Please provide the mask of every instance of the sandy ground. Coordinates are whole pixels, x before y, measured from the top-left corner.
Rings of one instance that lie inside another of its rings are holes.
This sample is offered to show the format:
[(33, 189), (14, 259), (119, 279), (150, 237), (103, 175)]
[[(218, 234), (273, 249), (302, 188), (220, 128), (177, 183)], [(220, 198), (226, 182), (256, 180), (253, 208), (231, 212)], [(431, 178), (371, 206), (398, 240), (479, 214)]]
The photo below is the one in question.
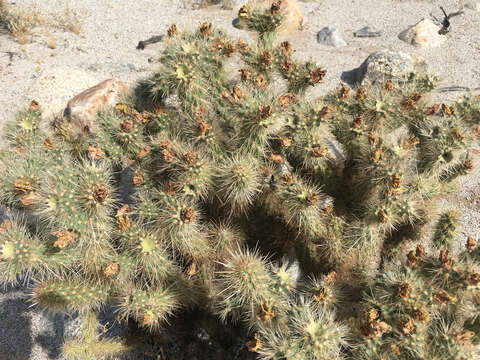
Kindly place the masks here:
[[(142, 51), (136, 49), (137, 42), (164, 33), (170, 24), (175, 22), (180, 28), (189, 29), (204, 21), (209, 21), (225, 30), (233, 37), (253, 38), (248, 32), (234, 28), (231, 23), (243, 1), (236, 1), (232, 10), (224, 10), (217, 6), (193, 10), (186, 0), (177, 1), (171, 0), (71, 0), (67, 2), (54, 0), (16, 0), (16, 6), (34, 5), (45, 12), (63, 12), (66, 6), (78, 14), (82, 28), (80, 35), (41, 28), (34, 29), (32, 42), (25, 45), (18, 44), (4, 31), (0, 31), (0, 125), (14, 117), (15, 112), (28, 104), (31, 99), (38, 100), (49, 116), (61, 111), (69, 99), (86, 88), (115, 75), (130, 85), (149, 75), (152, 69), (149, 59), (155, 58), (162, 47), (162, 43), (153, 45)], [(314, 58), (328, 70), (325, 82), (311, 91), (308, 96), (319, 96), (337, 85), (352, 70), (358, 67), (369, 54), (377, 50), (388, 49), (414, 52), (425, 58), (430, 70), (444, 78), (443, 86), (464, 86), (472, 88), (480, 86), (480, 11), (465, 9), (464, 15), (452, 19), (451, 31), (443, 45), (430, 49), (417, 49), (399, 40), (398, 33), (432, 13), (441, 18), (440, 4), (450, 12), (456, 11), (463, 5), (463, 1), (451, 0), (434, 1), (368, 0), (313, 0), (299, 2), (304, 16), (304, 28), (289, 35), (299, 58)], [(59, 315), (48, 315), (29, 308), (23, 287), (0, 290), (0, 359), (16, 360), (31, 359), (61, 359), (60, 351), (63, 337), (75, 333), (75, 321)], [(443, 201), (443, 205), (454, 206), (464, 217), (463, 234), (479, 235), (480, 223), (480, 178), (476, 173), (462, 180), (460, 190)], [(316, 33), (325, 26), (333, 26), (340, 30), (348, 45), (341, 48), (333, 48), (317, 44)], [(367, 25), (384, 32), (381, 38), (354, 38), (353, 32)], [(437, 95), (440, 100), (449, 100), (462, 94), (457, 92)], [(48, 38), (54, 38), (56, 49), (48, 48)], [(7, 0), (7, 4), (12, 4), (14, 0)]]

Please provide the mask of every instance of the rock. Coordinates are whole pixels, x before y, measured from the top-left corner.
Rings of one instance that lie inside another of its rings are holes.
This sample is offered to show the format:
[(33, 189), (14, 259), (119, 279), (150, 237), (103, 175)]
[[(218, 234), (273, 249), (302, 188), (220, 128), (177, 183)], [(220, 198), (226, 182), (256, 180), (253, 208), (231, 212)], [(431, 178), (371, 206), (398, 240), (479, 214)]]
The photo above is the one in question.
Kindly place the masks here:
[(341, 33), (340, 32), (340, 31), (335, 28), (331, 27), (323, 27), (325, 28), (321, 29), (317, 35), (317, 41), (321, 44), (330, 46), (339, 47), (347, 45), (343, 38)]
[(402, 40), (408, 43), (417, 47), (424, 48), (436, 47), (440, 45), (445, 41), (446, 37), (437, 32), (442, 28), (431, 21), (433, 20), (428, 19), (424, 19), (419, 22), (413, 26), (407, 29), (400, 33), (398, 37)]
[(464, 5), (464, 7), (469, 9), (472, 10), (476, 11), (480, 11), (480, 0), (469, 0), (471, 1), (467, 1)]
[(371, 53), (365, 60), (358, 69), (356, 73), (356, 79), (357, 83), (364, 85), (374, 84), (378, 82), (382, 83), (389, 79), (400, 78), (412, 72), (421, 71), (425, 71), (427, 66), (423, 58), (415, 54), (408, 54), (400, 51), (382, 50), (382, 51)]
[(354, 36), (357, 37), (361, 38), (364, 37), (379, 37), (382, 35), (381, 31), (377, 31), (372, 29), (368, 26), (366, 26), (354, 32)]
[[(282, 36), (286, 35), (294, 31), (302, 28), (303, 18), (298, 2), (295, 0), (281, 0), (280, 13), (283, 17), (281, 25), (277, 29), (277, 35)], [(252, 11), (257, 11), (263, 13), (269, 10), (274, 2), (279, 0), (249, 0), (245, 5)], [(237, 28), (244, 29), (246, 26), (243, 19), (235, 19), (234, 24)]]
[(33, 99), (38, 101), (42, 109), (42, 117), (47, 118), (59, 114), (64, 110), (65, 104), (71, 97), (74, 94), (81, 92), (83, 89), (88, 88), (96, 84), (98, 80), (94, 75), (84, 70), (77, 68), (65, 66), (52, 66), (42, 71), (36, 79), (30, 88), (25, 94), (25, 99), (24, 103), (28, 103)]
[(129, 91), (127, 87), (120, 79), (113, 78), (102, 82), (97, 85), (86, 90), (77, 95), (69, 101), (64, 111), (64, 116), (72, 123), (75, 133), (79, 135), (86, 132), (91, 132), (95, 133), (98, 129), (95, 120), (96, 115), (98, 111), (112, 107)]

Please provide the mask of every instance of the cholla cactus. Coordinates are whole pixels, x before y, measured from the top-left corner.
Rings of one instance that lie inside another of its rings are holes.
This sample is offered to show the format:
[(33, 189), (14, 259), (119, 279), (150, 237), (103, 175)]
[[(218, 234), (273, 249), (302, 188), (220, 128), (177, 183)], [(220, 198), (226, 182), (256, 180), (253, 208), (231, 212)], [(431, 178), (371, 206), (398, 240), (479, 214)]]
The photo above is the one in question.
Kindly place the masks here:
[[(0, 270), (2, 282), (13, 282), (25, 275), (36, 280), (31, 292), (34, 303), (55, 311), (82, 312), (88, 321), (85, 337), (65, 347), (66, 355), (96, 358), (123, 350), (122, 344), (110, 342), (89, 350), (89, 344), (98, 343), (94, 321), (95, 313), (108, 303), (115, 308), (121, 319), (134, 321), (154, 333), (175, 320), (175, 314), (189, 308), (217, 314), (219, 321), (243, 323), (252, 336), (246, 347), (263, 359), (385, 359), (457, 359), (478, 357), (480, 332), (479, 304), (480, 258), (475, 240), (469, 237), (465, 251), (456, 253), (458, 215), (449, 211), (440, 216), (433, 239), (434, 253), (427, 254), (421, 245), (402, 258), (402, 238), (414, 237), (431, 218), (435, 199), (452, 188), (446, 185), (473, 168), (471, 148), (478, 140), (480, 101), (470, 96), (450, 105), (428, 104), (428, 93), (436, 86), (437, 78), (424, 74), (370, 87), (351, 89), (343, 84), (319, 101), (306, 100), (303, 93), (326, 77), (326, 70), (312, 62), (295, 62), (291, 43), (275, 41), (274, 30), (281, 19), (274, 5), (265, 15), (242, 8), (239, 15), (262, 34), (257, 45), (232, 40), (208, 23), (193, 32), (184, 32), (171, 25), (154, 75), (140, 83), (123, 102), (98, 114), (96, 131), (75, 137), (67, 120), (57, 121), (52, 129), (42, 125), (36, 105), (23, 112), (6, 129), (7, 146), (0, 151), (0, 203), (10, 208), (11, 217), (0, 225)], [(241, 68), (236, 77), (226, 76), (224, 63), (241, 60)], [(279, 73), (289, 86), (287, 93), (279, 93), (270, 85)]]

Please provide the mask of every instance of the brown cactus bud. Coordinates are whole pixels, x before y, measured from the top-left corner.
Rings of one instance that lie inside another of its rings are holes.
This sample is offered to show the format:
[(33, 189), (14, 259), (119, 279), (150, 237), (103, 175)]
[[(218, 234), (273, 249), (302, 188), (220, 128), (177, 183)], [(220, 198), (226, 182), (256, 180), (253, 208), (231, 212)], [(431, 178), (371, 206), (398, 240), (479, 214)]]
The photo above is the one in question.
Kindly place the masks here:
[(458, 332), (454, 335), (456, 340), (458, 344), (463, 346), (466, 345), (471, 345), (471, 340), (475, 335), (474, 331), (464, 330), (460, 332)]
[(142, 158), (150, 154), (152, 149), (149, 145), (146, 145), (138, 154), (137, 156), (140, 158)]
[(196, 263), (192, 261), (189, 265), (186, 270), (186, 275), (190, 277), (193, 276), (198, 273), (198, 271)]
[(144, 184), (144, 178), (140, 170), (138, 169), (136, 169), (133, 176), (133, 184), (136, 186), (140, 186)]
[(292, 185), (294, 183), (294, 179), (291, 173), (286, 173), (282, 175), (282, 180), (285, 185)]
[(399, 285), (397, 293), (401, 298), (406, 299), (410, 293), (412, 289), (412, 286), (408, 283), (403, 283)]
[(240, 53), (244, 55), (248, 53), (250, 50), (249, 46), (241, 39), (239, 40), (238, 41), (236, 47), (237, 47)]
[(117, 211), (116, 216), (117, 220), (117, 224), (119, 228), (122, 232), (126, 232), (131, 226), (131, 221), (129, 216), (130, 208), (127, 204), (125, 204)]
[(477, 245), (477, 241), (470, 236), (468, 236), (466, 244), (467, 251), (470, 252), (474, 251), (475, 250)]
[(322, 81), (326, 75), (327, 71), (327, 70), (320, 67), (319, 67), (312, 72), (310, 76), (310, 81), (314, 84), (316, 84)]
[(392, 187), (395, 189), (399, 188), (401, 184), (401, 175), (397, 173), (395, 173), (392, 178)]
[(279, 102), (280, 106), (284, 109), (286, 109), (296, 103), (296, 96), (292, 93), (287, 93), (281, 96), (280, 95)]
[(170, 163), (174, 160), (175, 155), (174, 154), (171, 150), (166, 148), (161, 151), (163, 158), (165, 162)]
[(357, 89), (355, 97), (356, 100), (361, 101), (365, 99), (367, 94), (367, 92), (366, 88), (362, 87), (358, 89)]
[(360, 128), (364, 120), (364, 116), (362, 115), (358, 115), (360, 116), (355, 117), (353, 121), (353, 127), (358, 129), (359, 128)]
[[(334, 271), (332, 271), (323, 277), (327, 285), (328, 284), (334, 284), (338, 279), (338, 274)], [(333, 210), (333, 205), (332, 208)]]
[(480, 282), (480, 274), (476, 272), (470, 272), (467, 278), (467, 282), (471, 285), (473, 286), (477, 286)]
[(384, 89), (388, 91), (392, 91), (394, 88), (393, 81), (391, 80), (387, 80), (384, 85)]
[(402, 330), (403, 334), (407, 335), (413, 333), (415, 326), (414, 322), (412, 318), (408, 318), (410, 319), (404, 321), (402, 325)]
[(326, 156), (328, 153), (328, 148), (326, 147), (317, 147), (319, 146), (312, 148), (312, 156), (317, 158), (321, 158)]
[(87, 148), (88, 153), (88, 157), (93, 160), (96, 160), (103, 159), (105, 155), (101, 148), (96, 146), (95, 146), (92, 145)]
[(75, 238), (75, 234), (73, 232), (65, 231), (67, 230), (63, 230), (59, 232), (54, 234), (57, 238), (53, 245), (58, 248), (62, 249), (74, 243)]
[(415, 318), (423, 323), (429, 322), (428, 321), (430, 317), (429, 312), (423, 309), (415, 309), (414, 312), (414, 316)]
[(154, 110), (155, 114), (160, 115), (164, 113), (165, 112), (165, 108), (162, 104), (158, 103), (154, 103), (156, 104), (153, 104), (153, 112)]
[(243, 81), (247, 81), (251, 80), (253, 76), (250, 70), (249, 70), (245, 68), (244, 69), (240, 69), (239, 71), (241, 74), (241, 78)]
[(291, 146), (293, 142), (293, 138), (289, 136), (285, 137), (282, 137), (281, 141), (282, 145), (282, 147), (283, 147), (287, 148)]
[(422, 97), (422, 94), (418, 92), (413, 92), (413, 93), (403, 100), (401, 104), (403, 109), (408, 109), (414, 107)]
[(323, 119), (324, 118), (330, 114), (333, 110), (333, 106), (331, 105), (326, 105), (325, 107), (324, 105), (320, 111), (320, 115)]
[(283, 41), (280, 45), (281, 50), (282, 50), (283, 55), (287, 57), (291, 55), (293, 51), (291, 45), (289, 41)]
[(223, 54), (228, 57), (230, 57), (235, 53), (236, 49), (235, 44), (231, 42), (227, 42), (224, 46), (223, 49)]
[(264, 120), (270, 117), (273, 113), (273, 109), (271, 105), (260, 105), (258, 109), (258, 115), (259, 119)]
[(34, 188), (28, 179), (23, 177), (15, 181), (14, 186), (14, 187), (16, 191), (25, 193), (30, 191)]
[(195, 211), (192, 207), (186, 207), (188, 208), (184, 208), (181, 212), (181, 218), (184, 223), (189, 223), (195, 220), (196, 216)]
[(273, 64), (273, 57), (271, 53), (265, 49), (260, 56), (260, 62), (263, 67), (268, 68)]
[(200, 106), (202, 107), (197, 108), (194, 113), (194, 117), (198, 119), (204, 119), (208, 112), (207, 108), (204, 106)]
[(453, 129), (451, 132), (452, 135), (454, 139), (458, 141), (461, 141), (465, 138), (464, 137), (460, 132), (458, 129)]
[(0, 224), (0, 233), (6, 232), (7, 231), (12, 228), (12, 222), (10, 220), (6, 219)]
[(292, 59), (288, 58), (285, 58), (280, 64), (281, 67), (283, 71), (284, 71), (287, 73), (292, 73), (295, 69), (295, 64)]
[(200, 132), (204, 137), (212, 128), (212, 126), (204, 121), (203, 119), (197, 121), (197, 126), (200, 131)]
[(426, 251), (424, 246), (420, 244), (418, 246), (417, 244), (415, 255), (419, 258), (421, 259), (426, 258)]
[(339, 94), (341, 99), (347, 99), (350, 92), (350, 87), (346, 86), (347, 85), (343, 85), (340, 87)]
[(41, 109), (39, 103), (35, 100), (30, 101), (29, 110), (35, 112), (40, 113), (41, 111)]
[(450, 105), (444, 104), (442, 104), (441, 109), (442, 107), (442, 112), (443, 116), (449, 116), (453, 115), (454, 111), (454, 105), (448, 106)]
[(267, 81), (264, 75), (262, 74), (260, 74), (255, 77), (255, 81), (254, 81), (257, 88), (264, 88), (266, 86), (267, 82)]
[(197, 163), (198, 157), (193, 151), (189, 151), (187, 152), (183, 152), (182, 157), (183, 155), (183, 158), (188, 165), (194, 165)]
[(428, 116), (432, 116), (436, 114), (440, 109), (441, 104), (434, 104), (426, 109), (424, 113)]
[(453, 262), (451, 258), (449, 258), (449, 250), (443, 249), (445, 250), (441, 250), (439, 256), (439, 260), (441, 264), (442, 268), (443, 268), (446, 270), (450, 270), (452, 266), (452, 262)]
[(109, 194), (108, 188), (105, 187), (98, 184), (96, 184), (93, 189), (93, 193), (92, 195), (94, 200), (98, 203), (103, 203), (107, 198)]
[(43, 144), (44, 146), (47, 150), (51, 150), (55, 149), (55, 146), (51, 138), (49, 137), (47, 137), (44, 142)]
[(393, 350), (396, 355), (401, 355), (401, 351), (398, 345), (396, 344), (392, 344), (391, 346), (392, 352)]
[(389, 218), (388, 214), (387, 213), (384, 209), (381, 209), (378, 213), (377, 215), (378, 221), (382, 222), (380, 223), (384, 223), (388, 222)]
[(313, 295), (314, 300), (318, 302), (318, 303), (322, 303), (324, 302), (327, 295), (327, 290), (323, 287), (322, 287), (316, 291), (315, 292)]
[(382, 152), (381, 148), (376, 148), (371, 154), (371, 161), (375, 163), (378, 163), (380, 161)]
[(175, 190), (176, 185), (174, 181), (169, 180), (167, 184), (167, 195), (171, 195), (169, 196), (176, 194), (176, 188)]
[(413, 135), (411, 135), (406, 141), (405, 139), (404, 148), (406, 149), (410, 149), (414, 147), (418, 144), (419, 144), (420, 140), (416, 137)]
[(31, 206), (36, 204), (40, 200), (40, 196), (35, 192), (30, 192), (30, 193), (20, 198), (20, 202), (25, 206)]
[(366, 319), (367, 323), (371, 324), (375, 322), (375, 320), (377, 320), (379, 316), (378, 310), (377, 310), (374, 308), (368, 308), (364, 313), (365, 321)]
[(172, 37), (177, 35), (178, 33), (178, 29), (176, 24), (173, 24), (168, 28), (167, 33), (168, 37)]
[(267, 303), (263, 303), (262, 302), (261, 307), (257, 315), (257, 317), (265, 323), (268, 322), (273, 319), (276, 315), (272, 307)]
[(248, 351), (253, 352), (257, 352), (255, 351), (261, 350), (263, 345), (260, 337), (256, 332), (253, 339), (247, 342), (246, 346), (247, 346)]
[(269, 160), (277, 164), (281, 164), (285, 162), (285, 158), (281, 155), (277, 154), (271, 154)]
[(245, 18), (250, 17), (250, 10), (247, 5), (243, 5), (239, 10), (238, 15), (239, 18)]
[(232, 96), (234, 100), (235, 103), (240, 104), (244, 102), (245, 96), (240, 86), (236, 85), (235, 85), (232, 90)]
[(371, 336), (372, 334), (374, 338), (379, 338), (383, 336), (384, 334), (389, 333), (391, 332), (392, 328), (390, 325), (385, 322), (381, 321), (378, 321), (373, 324), (372, 329)]
[(418, 264), (418, 259), (414, 251), (413, 250), (409, 252), (407, 256), (407, 266), (413, 269), (417, 268)]
[(210, 23), (205, 23), (207, 22), (203, 23), (202, 23), (200, 27), (200, 32), (204, 37), (208, 37), (211, 35), (212, 31), (212, 24)]
[(103, 271), (104, 275), (105, 275), (108, 277), (110, 277), (116, 275), (119, 271), (120, 267), (118, 263), (112, 263), (108, 265), (107, 265)]
[(334, 208), (333, 205), (327, 205), (326, 207), (322, 209), (322, 217), (326, 217), (333, 213)]
[(272, 3), (271, 8), (270, 10), (271, 14), (275, 15), (279, 14), (282, 2), (282, 0), (277, 0)]
[(447, 304), (456, 303), (457, 300), (455, 296), (451, 294), (444, 290), (441, 290), (436, 293), (435, 293), (433, 298), (434, 298), (435, 301), (441, 304)]
[(319, 198), (318, 194), (310, 194), (312, 195), (308, 195), (305, 199), (305, 203), (306, 201), (307, 206), (312, 206), (316, 204), (319, 200)]

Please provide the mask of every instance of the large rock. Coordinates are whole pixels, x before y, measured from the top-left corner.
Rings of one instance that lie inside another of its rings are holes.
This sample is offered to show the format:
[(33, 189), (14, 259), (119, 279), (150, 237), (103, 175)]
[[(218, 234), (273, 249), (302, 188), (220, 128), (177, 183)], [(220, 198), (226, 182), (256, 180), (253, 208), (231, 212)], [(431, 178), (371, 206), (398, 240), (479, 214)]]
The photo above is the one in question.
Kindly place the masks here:
[(319, 31), (317, 35), (317, 39), (318, 43), (329, 46), (338, 47), (346, 46), (347, 45), (342, 36), (341, 32), (337, 29), (333, 27), (324, 27)]
[(445, 41), (446, 37), (437, 32), (442, 28), (431, 21), (433, 20), (428, 19), (424, 19), (419, 22), (413, 26), (407, 29), (400, 33), (398, 37), (402, 40), (410, 44), (420, 48), (425, 48), (436, 47), (440, 45)]
[(40, 104), (43, 118), (50, 118), (59, 115), (63, 111), (68, 100), (74, 95), (98, 83), (98, 78), (92, 74), (79, 68), (68, 66), (49, 66), (42, 71), (37, 77), (30, 88), (25, 93), (23, 103), (27, 104), (34, 99)]
[(425, 71), (427, 66), (423, 58), (415, 54), (409, 54), (399, 51), (383, 50), (381, 51), (370, 54), (361, 65), (357, 71), (356, 78), (357, 83), (364, 85), (369, 85), (377, 83), (377, 82), (382, 83), (389, 79), (400, 78), (413, 72), (421, 71)]
[[(283, 17), (281, 25), (277, 28), (277, 34), (280, 36), (286, 35), (294, 31), (302, 28), (303, 21), (303, 17), (298, 2), (295, 0), (281, 0), (280, 13)], [(249, 0), (245, 5), (252, 11), (258, 11), (263, 13), (269, 10), (274, 2), (278, 2), (278, 0)], [(243, 19), (238, 19), (236, 26), (243, 29), (247, 27), (246, 26)]]
[(480, 12), (480, 0), (468, 0), (464, 5), (464, 7), (471, 10), (478, 11)]
[(102, 82), (88, 89), (77, 95), (69, 101), (64, 111), (64, 116), (70, 121), (73, 126), (73, 130), (78, 134), (86, 133), (90, 132), (94, 133), (98, 130), (98, 126), (95, 121), (98, 111), (106, 109), (115, 105), (121, 98), (127, 94), (128, 90), (127, 86), (120, 80), (113, 78)]

